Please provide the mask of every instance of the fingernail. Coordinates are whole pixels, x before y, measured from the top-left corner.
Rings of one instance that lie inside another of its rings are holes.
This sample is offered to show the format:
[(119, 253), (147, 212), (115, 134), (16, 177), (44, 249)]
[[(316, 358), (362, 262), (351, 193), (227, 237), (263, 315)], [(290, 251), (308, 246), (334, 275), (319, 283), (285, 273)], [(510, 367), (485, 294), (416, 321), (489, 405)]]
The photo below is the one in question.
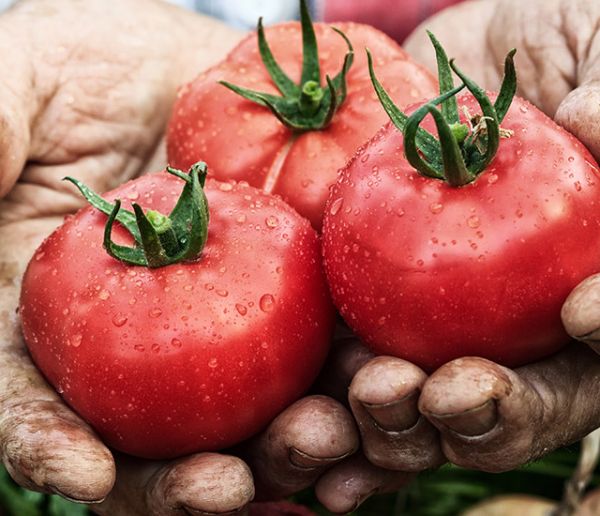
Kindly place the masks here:
[(420, 391), (416, 390), (402, 398), (388, 403), (380, 404), (374, 404), (360, 401), (362, 405), (379, 427), (387, 431), (392, 431), (399, 432), (407, 430), (415, 426), (420, 416), (418, 409), (418, 402)]
[(306, 453), (294, 447), (290, 447), (289, 452), (289, 461), (295, 466), (302, 469), (310, 470), (320, 468), (340, 461), (351, 454), (351, 451), (342, 455), (334, 457), (316, 457)]
[(226, 512), (209, 512), (197, 509), (191, 508), (187, 506), (183, 506), (182, 508), (185, 514), (189, 514), (191, 516), (234, 516), (232, 515), (240, 516), (246, 512), (241, 513), (241, 508)]
[(106, 498), (94, 499), (82, 499), (73, 497), (66, 494), (62, 491), (54, 486), (50, 485), (47, 485), (47, 488), (55, 494), (67, 500), (80, 504), (98, 504), (104, 501)]
[(427, 418), (437, 426), (443, 426), (460, 435), (471, 437), (480, 436), (490, 431), (496, 426), (498, 419), (497, 403), (494, 399), (490, 399), (478, 407), (455, 414), (426, 414)]

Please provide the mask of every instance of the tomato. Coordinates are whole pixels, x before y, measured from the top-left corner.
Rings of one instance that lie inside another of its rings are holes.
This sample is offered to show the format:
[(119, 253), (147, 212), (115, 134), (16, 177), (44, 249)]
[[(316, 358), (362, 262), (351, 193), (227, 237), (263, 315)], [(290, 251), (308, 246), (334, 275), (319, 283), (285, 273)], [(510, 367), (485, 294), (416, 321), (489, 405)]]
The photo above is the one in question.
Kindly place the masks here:
[[(390, 87), (392, 96), (400, 105), (407, 105), (435, 93), (436, 82), (431, 74), (415, 62), (392, 40), (372, 27), (349, 23), (338, 24), (357, 50), (354, 63), (347, 73), (347, 96), (325, 129), (300, 132), (287, 128), (266, 108), (240, 97), (217, 82), (223, 79), (239, 86), (273, 94), (278, 92), (263, 63), (257, 48), (257, 35), (250, 35), (241, 41), (224, 62), (207, 71), (181, 89), (174, 107), (167, 134), (167, 147), (169, 162), (179, 168), (186, 168), (201, 156), (210, 155), (211, 176), (221, 180), (244, 180), (266, 192), (279, 194), (319, 230), (329, 187), (335, 182), (338, 171), (361, 144), (381, 127), (387, 119), (374, 94), (369, 79), (363, 48), (368, 47), (377, 54), (379, 63), (384, 69), (382, 81)], [(277, 25), (265, 30), (266, 38), (279, 65), (295, 81), (300, 80), (302, 60), (300, 24), (294, 22)], [(320, 54), (321, 83), (328, 73), (332, 78), (341, 68), (348, 48), (342, 37), (325, 24), (314, 24)]]
[[(347, 323), (379, 354), (400, 356), (430, 371), (454, 358), (472, 355), (484, 357), (507, 366), (518, 366), (552, 354), (569, 341), (560, 320), (560, 308), (567, 295), (581, 280), (600, 269), (600, 179), (598, 165), (581, 143), (529, 103), (516, 97), (501, 126), (513, 135), (502, 139), (494, 159), (476, 179), (458, 188), (440, 180), (420, 175), (407, 160), (403, 135), (390, 123), (362, 148), (341, 174), (328, 201), (323, 232), (324, 259), (334, 301)], [(457, 102), (475, 114), (480, 107), (471, 94), (462, 94)], [(435, 126), (429, 114), (422, 127), (432, 130)]]
[[(91, 207), (79, 211), (47, 238), (31, 260), (23, 280), (20, 311), (25, 340), (36, 364), (71, 407), (90, 423), (107, 444), (126, 453), (147, 458), (167, 458), (204, 450), (219, 450), (254, 435), (309, 387), (325, 359), (333, 329), (333, 311), (321, 265), (319, 239), (310, 224), (282, 201), (246, 185), (208, 181), (205, 189), (210, 209), (207, 244), (198, 260), (153, 268), (128, 265), (109, 256), (101, 247), (106, 216)], [(164, 172), (136, 179), (107, 194), (107, 199), (137, 200), (145, 207), (168, 213), (181, 191), (181, 180)], [(120, 224), (113, 229), (116, 242), (123, 245), (133, 240)]]
[(385, 32), (401, 43), (415, 28), (420, 23), (438, 11), (462, 1), (463, 0), (403, 0), (402, 9), (398, 9), (393, 0), (371, 0), (367, 2), (359, 0), (326, 0), (323, 7), (323, 17), (326, 22), (338, 22), (344, 20), (354, 21), (369, 24)]

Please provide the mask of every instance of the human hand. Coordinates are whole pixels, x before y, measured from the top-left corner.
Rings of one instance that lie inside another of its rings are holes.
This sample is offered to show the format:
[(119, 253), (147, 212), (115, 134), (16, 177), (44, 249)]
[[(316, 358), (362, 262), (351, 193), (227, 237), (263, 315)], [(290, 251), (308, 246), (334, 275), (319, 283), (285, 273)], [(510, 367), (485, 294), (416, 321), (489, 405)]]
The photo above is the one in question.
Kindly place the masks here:
[(177, 86), (220, 58), (236, 43), (238, 34), (216, 22), (158, 1), (126, 0), (108, 6), (101, 0), (78, 2), (71, 0), (24, 0), (0, 18), (0, 48), (11, 49), (0, 56), (0, 69), (5, 70), (0, 90), (0, 207), (0, 458), (16, 481), (30, 489), (58, 494), (80, 502), (94, 503), (95, 513), (117, 515), (233, 513), (243, 512), (254, 494), (256, 484), (259, 498), (286, 496), (313, 483), (323, 471), (354, 452), (359, 443), (350, 414), (334, 400), (317, 396), (305, 398), (283, 412), (261, 436), (235, 451), (246, 458), (205, 452), (170, 462), (145, 461), (111, 453), (86, 424), (65, 405), (32, 364), (21, 337), (16, 314), (20, 280), (27, 262), (42, 239), (83, 203), (73, 189), (59, 180), (69, 174), (102, 192), (144, 172), (165, 166), (161, 140)]
[(582, 141), (596, 158), (600, 159), (600, 90), (600, 3), (587, 0), (535, 0), (524, 2), (517, 0), (487, 0), (466, 2), (450, 8), (428, 19), (411, 34), (404, 46), (418, 61), (435, 71), (435, 56), (426, 36), (425, 29), (432, 31), (444, 46), (449, 57), (457, 59), (462, 69), (482, 86), (493, 89), (501, 82), (505, 54), (512, 48), (518, 48), (515, 60), (518, 76), (518, 94), (532, 102)]
[[(337, 370), (347, 373), (338, 385), (349, 385), (349, 401), (361, 432), (363, 451), (372, 463), (389, 470), (416, 471), (438, 466), (445, 458), (461, 466), (495, 472), (513, 469), (556, 448), (578, 440), (600, 424), (600, 403), (595, 402), (600, 358), (582, 344), (572, 344), (556, 355), (538, 363), (511, 370), (480, 358), (464, 358), (447, 363), (430, 376), (409, 362), (389, 357), (378, 357), (370, 360), (367, 352), (356, 342), (337, 349)], [(423, 28), (429, 28), (444, 45), (449, 56), (457, 58), (463, 70), (489, 89), (499, 84), (505, 54), (512, 47), (518, 48), (517, 67), (520, 79), (520, 93), (539, 106), (582, 140), (599, 157), (600, 74), (597, 24), (600, 20), (600, 6), (586, 1), (538, 0), (525, 3), (516, 0), (489, 0), (462, 4), (447, 10), (424, 23), (407, 42), (407, 48), (417, 59), (435, 69), (435, 58)], [(600, 319), (592, 309), (583, 309), (583, 302), (576, 302), (565, 313), (565, 326), (574, 336), (598, 339)], [(589, 304), (600, 298), (600, 293), (587, 293)]]

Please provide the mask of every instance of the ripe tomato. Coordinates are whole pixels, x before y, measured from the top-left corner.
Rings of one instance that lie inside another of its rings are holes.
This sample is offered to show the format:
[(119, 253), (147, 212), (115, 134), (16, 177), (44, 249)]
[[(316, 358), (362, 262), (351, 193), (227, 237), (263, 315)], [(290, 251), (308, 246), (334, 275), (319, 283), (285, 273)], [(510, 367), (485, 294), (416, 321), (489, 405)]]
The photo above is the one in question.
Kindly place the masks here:
[[(321, 266), (319, 238), (309, 224), (282, 201), (243, 184), (208, 182), (205, 189), (211, 215), (206, 245), (199, 260), (154, 268), (127, 265), (109, 256), (101, 247), (106, 216), (89, 206), (67, 220), (39, 247), (24, 276), (20, 310), (24, 336), (33, 358), (48, 380), (112, 448), (146, 458), (167, 458), (202, 450), (218, 450), (250, 437), (305, 391), (314, 379), (325, 358), (333, 328), (333, 311)], [(108, 199), (138, 200), (146, 208), (168, 213), (181, 191), (182, 180), (164, 173), (139, 178), (107, 194)], [(130, 235), (119, 225), (112, 230), (118, 243), (132, 243)]]
[[(487, 169), (476, 180), (459, 188), (418, 174), (405, 158), (402, 134), (390, 123), (360, 150), (342, 173), (328, 200), (323, 233), (326, 270), (335, 302), (348, 324), (378, 353), (399, 356), (431, 370), (452, 359), (470, 355), (481, 356), (511, 367), (527, 363), (555, 352), (568, 341), (560, 319), (560, 308), (571, 289), (586, 277), (600, 269), (600, 178), (598, 166), (583, 145), (533, 106), (516, 97), (502, 125), (515, 133), (500, 142), (499, 151)], [(479, 108), (471, 95), (465, 93), (458, 101), (473, 113)], [(431, 130), (434, 126), (429, 115), (422, 126)]]
[[(210, 155), (211, 176), (221, 180), (245, 180), (269, 193), (279, 194), (301, 214), (309, 219), (315, 228), (320, 229), (329, 186), (335, 182), (338, 172), (358, 147), (388, 120), (379, 105), (370, 83), (363, 48), (368, 46), (378, 57), (378, 63), (383, 70), (382, 81), (389, 87), (392, 97), (401, 105), (407, 105), (435, 93), (436, 81), (430, 73), (412, 60), (398, 45), (382, 33), (371, 27), (349, 23), (342, 23), (337, 26), (344, 32), (357, 50), (354, 63), (347, 74), (347, 96), (329, 125), (325, 129), (300, 132), (286, 128), (267, 108), (246, 100), (218, 83), (221, 79), (250, 89), (274, 94), (278, 93), (262, 61), (257, 48), (257, 35), (250, 35), (240, 42), (224, 62), (207, 71), (181, 89), (174, 107), (167, 134), (168, 161), (178, 168), (186, 168), (201, 156)], [(284, 23), (265, 30), (266, 38), (279, 65), (295, 81), (300, 80), (302, 60), (300, 23)], [(343, 38), (326, 25), (315, 23), (322, 82), (328, 73), (332, 78), (341, 68), (348, 48)]]

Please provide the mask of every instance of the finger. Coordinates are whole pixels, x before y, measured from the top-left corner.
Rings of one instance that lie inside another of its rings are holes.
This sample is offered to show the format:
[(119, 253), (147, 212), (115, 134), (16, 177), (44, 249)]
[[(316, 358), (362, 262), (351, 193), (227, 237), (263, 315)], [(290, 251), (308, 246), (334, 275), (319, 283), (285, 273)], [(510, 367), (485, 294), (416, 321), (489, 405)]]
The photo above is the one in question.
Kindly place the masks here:
[(243, 514), (254, 495), (254, 487), (251, 473), (247, 465), (237, 457), (213, 453), (202, 453), (167, 463), (137, 459), (123, 455), (117, 457), (118, 472), (115, 487), (105, 502), (94, 508), (99, 515), (122, 516), (170, 516)]
[(566, 330), (572, 337), (588, 344), (598, 353), (600, 353), (600, 273), (589, 277), (579, 284), (571, 293), (563, 305), (561, 313), (562, 320)]
[(419, 409), (441, 432), (443, 451), (450, 461), (461, 466), (492, 472), (511, 470), (552, 450), (579, 440), (600, 424), (600, 401), (597, 396), (597, 379), (600, 374), (600, 357), (584, 346), (574, 344), (549, 359), (513, 371), (482, 358), (462, 358), (444, 365), (431, 376), (424, 386), (419, 402)]
[(346, 328), (342, 326), (338, 326), (329, 355), (320, 375), (315, 384), (316, 392), (332, 397), (344, 405), (348, 405), (348, 389), (353, 378), (360, 368), (375, 356), (361, 342), (359, 338), (355, 336)]
[(349, 392), (349, 401), (361, 434), (363, 450), (367, 458), (375, 465), (389, 469), (414, 472), (436, 467), (445, 462), (439, 443), (438, 431), (425, 419), (421, 417), (417, 406), (422, 387), (428, 377), (420, 368), (401, 359), (381, 356), (373, 359), (360, 369), (353, 379)]
[(600, 33), (597, 26), (600, 21), (600, 3), (586, 0), (575, 0), (571, 2), (564, 2), (561, 6), (561, 15), (563, 26), (563, 38), (569, 42), (569, 51), (573, 54), (576, 64), (573, 68), (575, 80), (569, 89), (576, 88), (563, 98), (555, 114), (555, 120), (584, 143), (598, 161), (600, 158), (600, 128), (598, 122), (600, 115)]
[(348, 513), (353, 511), (368, 498), (373, 495), (396, 491), (411, 481), (414, 475), (409, 473), (387, 470), (373, 465), (360, 453), (349, 458), (325, 473), (318, 481), (315, 488), (316, 495), (320, 502), (330, 511), (334, 513)]
[(74, 500), (84, 502), (94, 502), (103, 499), (111, 489), (115, 475), (113, 458), (108, 450), (97, 438), (91, 428), (66, 407), (55, 391), (48, 386), (31, 361), (22, 340), (15, 315), (18, 301), (18, 281), (25, 263), (41, 238), (57, 223), (53, 218), (0, 227), (0, 242), (18, 242), (18, 245), (0, 245), (0, 456), (12, 477), (21, 485), (34, 490), (57, 493)]
[(254, 474), (258, 498), (278, 498), (288, 496), (313, 484), (325, 470), (354, 453), (359, 447), (358, 434), (353, 420), (350, 414), (341, 404), (330, 398), (323, 396), (310, 396), (302, 399), (291, 406), (278, 416), (262, 435), (250, 442), (247, 451), (248, 462)]

